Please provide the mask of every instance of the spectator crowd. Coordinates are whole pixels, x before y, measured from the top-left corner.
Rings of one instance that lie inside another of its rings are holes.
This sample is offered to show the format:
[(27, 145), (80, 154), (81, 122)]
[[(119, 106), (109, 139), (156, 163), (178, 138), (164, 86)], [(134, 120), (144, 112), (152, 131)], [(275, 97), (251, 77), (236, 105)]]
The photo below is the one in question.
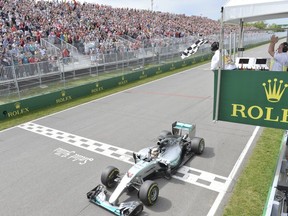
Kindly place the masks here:
[[(48, 38), (48, 41), (54, 43), (56, 38), (77, 47), (79, 51), (88, 55), (91, 50), (101, 53), (116, 51), (124, 52), (130, 50), (135, 50), (143, 46), (142, 41), (150, 41), (150, 45), (153, 45), (153, 39), (156, 38), (159, 44), (159, 38), (180, 38), (199, 35), (206, 36), (220, 33), (220, 22), (201, 16), (188, 16), (181, 14), (166, 13), (147, 10), (141, 10), (125, 8), (112, 8), (111, 6), (88, 3), (81, 3), (75, 0), (54, 0), (50, 1), (38, 0), (0, 0), (0, 51), (1, 63), (6, 66), (33, 63), (41, 61), (45, 61), (56, 58), (47, 53), (47, 47), (40, 45), (41, 38)], [(123, 45), (117, 38), (125, 36), (134, 39), (134, 42), (129, 45)], [(234, 31), (234, 26), (229, 26), (224, 30), (229, 32)]]

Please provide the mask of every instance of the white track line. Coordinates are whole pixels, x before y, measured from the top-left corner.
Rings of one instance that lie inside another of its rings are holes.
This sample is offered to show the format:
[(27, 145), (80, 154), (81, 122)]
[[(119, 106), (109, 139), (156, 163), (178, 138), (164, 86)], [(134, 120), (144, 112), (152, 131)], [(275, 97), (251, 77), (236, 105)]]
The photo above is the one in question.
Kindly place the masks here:
[[(18, 127), (34, 133), (48, 137), (71, 145), (102, 155), (131, 164), (134, 164), (134, 160), (132, 156), (132, 151), (108, 144), (101, 142), (89, 139), (73, 134), (68, 133), (44, 126), (30, 122), (18, 126)], [(173, 178), (195, 185), (214, 191), (218, 192), (222, 192), (227, 190), (227, 186), (230, 184), (228, 179), (225, 177), (217, 175), (200, 170), (191, 168), (187, 166), (182, 166), (173, 176)]]
[[(240, 167), (242, 163), (256, 136), (260, 128), (258, 125), (254, 130), (252, 136), (251, 136), (242, 152), (235, 164), (228, 178), (231, 181), (228, 181), (227, 189), (228, 189), (231, 183)], [(209, 212), (207, 215), (208, 216), (214, 216), (222, 201), (226, 193), (226, 189), (225, 191), (220, 191)]]

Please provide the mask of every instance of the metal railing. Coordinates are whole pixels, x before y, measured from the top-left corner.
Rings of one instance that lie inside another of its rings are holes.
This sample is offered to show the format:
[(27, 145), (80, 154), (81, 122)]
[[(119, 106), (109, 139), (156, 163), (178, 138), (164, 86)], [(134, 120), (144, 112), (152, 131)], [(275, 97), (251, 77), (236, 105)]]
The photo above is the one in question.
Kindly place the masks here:
[(41, 46), (46, 48), (46, 54), (50, 56), (60, 56), (61, 54), (61, 49), (54, 45), (54, 39), (53, 41), (43, 38), (40, 39), (40, 44)]

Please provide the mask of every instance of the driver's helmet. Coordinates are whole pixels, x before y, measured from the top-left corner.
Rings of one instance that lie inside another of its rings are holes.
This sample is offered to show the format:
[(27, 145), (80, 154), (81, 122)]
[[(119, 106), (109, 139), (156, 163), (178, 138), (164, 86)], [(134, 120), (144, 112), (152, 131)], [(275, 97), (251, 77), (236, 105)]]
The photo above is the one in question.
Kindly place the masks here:
[(151, 154), (151, 158), (153, 158), (153, 159), (158, 157), (159, 153), (159, 148), (155, 147), (153, 149), (152, 147)]

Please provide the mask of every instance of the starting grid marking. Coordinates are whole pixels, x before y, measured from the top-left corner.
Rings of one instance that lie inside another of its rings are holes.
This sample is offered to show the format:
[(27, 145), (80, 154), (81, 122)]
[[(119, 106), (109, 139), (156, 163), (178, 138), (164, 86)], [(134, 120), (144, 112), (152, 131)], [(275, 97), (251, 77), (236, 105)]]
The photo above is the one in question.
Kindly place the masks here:
[[(83, 149), (112, 158), (118, 160), (131, 164), (134, 164), (133, 153), (132, 151), (110, 145), (106, 143), (101, 142), (89, 139), (79, 136), (54, 129), (40, 125), (30, 122), (23, 124), (18, 126), (18, 127), (31, 132), (51, 138)], [(231, 180), (226, 177), (220, 176), (215, 174), (192, 168), (187, 166), (183, 166), (178, 170), (176, 174), (172, 176), (173, 178), (192, 184), (209, 189), (210, 190), (218, 192), (226, 192)]]

